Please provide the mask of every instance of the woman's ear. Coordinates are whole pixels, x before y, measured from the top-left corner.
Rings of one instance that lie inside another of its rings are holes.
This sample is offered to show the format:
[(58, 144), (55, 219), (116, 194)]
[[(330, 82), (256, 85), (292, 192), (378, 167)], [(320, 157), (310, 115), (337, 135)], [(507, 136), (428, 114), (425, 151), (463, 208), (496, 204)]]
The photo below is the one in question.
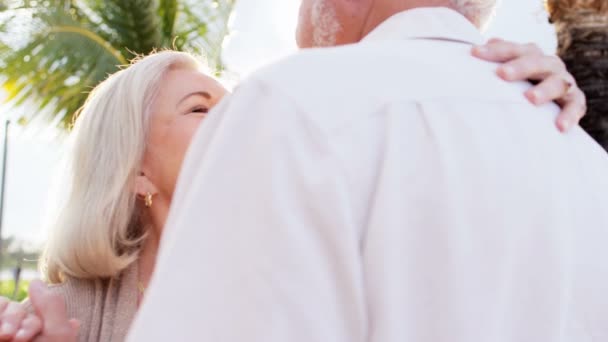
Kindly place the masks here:
[(151, 180), (142, 172), (136, 177), (134, 190), (136, 195), (141, 196), (139, 197), (144, 197), (149, 194), (153, 196), (157, 194), (158, 192), (157, 188)]

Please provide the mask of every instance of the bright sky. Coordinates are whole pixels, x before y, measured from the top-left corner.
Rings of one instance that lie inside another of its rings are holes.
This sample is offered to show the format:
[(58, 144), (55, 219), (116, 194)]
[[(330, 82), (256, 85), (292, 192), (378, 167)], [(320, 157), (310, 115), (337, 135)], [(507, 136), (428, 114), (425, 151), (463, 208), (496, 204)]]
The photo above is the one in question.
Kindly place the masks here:
[[(36, 137), (15, 134), (11, 138), (8, 165), (6, 207), (4, 222), (3, 235), (16, 235), (21, 238), (41, 242), (44, 237), (40, 227), (49, 188), (52, 171), (59, 158), (60, 144)], [(296, 50), (293, 33), (297, 16), (298, 0), (238, 0), (233, 23), (234, 33), (226, 43), (225, 60), (230, 69), (237, 74), (245, 75), (260, 66)], [(534, 42), (550, 53), (555, 52), (556, 41), (552, 27), (548, 23), (542, 8), (542, 0), (504, 0), (487, 34), (492, 37), (497, 36), (521, 42)]]

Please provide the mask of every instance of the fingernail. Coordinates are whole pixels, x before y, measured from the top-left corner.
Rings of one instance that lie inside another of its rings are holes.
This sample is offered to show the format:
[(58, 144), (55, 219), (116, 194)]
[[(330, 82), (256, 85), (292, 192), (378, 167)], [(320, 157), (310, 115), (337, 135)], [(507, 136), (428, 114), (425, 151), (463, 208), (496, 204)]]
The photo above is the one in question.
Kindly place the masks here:
[(484, 55), (488, 53), (489, 51), (489, 49), (485, 46), (477, 46), (475, 47), (474, 48), (474, 52), (478, 53), (476, 54), (480, 54)]
[(515, 74), (515, 70), (513, 67), (507, 66), (502, 66), (501, 69), (504, 76), (509, 79), (513, 78)]
[(26, 335), (27, 334), (25, 330), (20, 329), (15, 335), (15, 338), (18, 339), (25, 339)]
[(541, 103), (543, 98), (544, 98), (544, 93), (540, 90), (533, 90), (531, 93), (532, 99), (535, 104), (537, 104)]
[(5, 323), (7, 322), (3, 323), (1, 328), (0, 329), (0, 334), (5, 335), (9, 335), (13, 333), (15, 329), (15, 327), (10, 323)]

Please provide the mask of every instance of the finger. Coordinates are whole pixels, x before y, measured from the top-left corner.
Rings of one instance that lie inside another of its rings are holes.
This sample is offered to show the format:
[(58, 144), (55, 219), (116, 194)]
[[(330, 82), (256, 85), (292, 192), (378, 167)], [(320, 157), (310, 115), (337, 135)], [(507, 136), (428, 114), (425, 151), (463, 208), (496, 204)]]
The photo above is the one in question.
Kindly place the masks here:
[(502, 42), (504, 42), (504, 40), (500, 38), (494, 37), (490, 39), (487, 42), (487, 44), (497, 43)]
[(572, 86), (561, 77), (559, 76), (550, 76), (545, 80), (528, 90), (525, 94), (528, 99), (535, 105), (540, 105), (555, 101), (562, 100), (567, 103), (569, 99), (569, 94)]
[[(0, 297), (0, 330), (2, 327), (2, 321), (4, 316), (4, 312), (5, 312), (7, 307), (10, 302), (9, 300), (3, 297)], [(0, 336), (0, 341), (8, 340), (8, 338), (4, 338)]]
[(527, 55), (517, 58), (498, 67), (497, 74), (502, 78), (507, 81), (539, 80), (543, 80), (553, 75), (560, 75), (564, 79), (567, 73), (565, 65), (561, 59), (555, 56), (533, 55)]
[(42, 319), (44, 327), (51, 326), (63, 326), (68, 319), (67, 316), (65, 301), (63, 297), (60, 294), (51, 292), (46, 286), (45, 284), (39, 281), (31, 281), (29, 292), (31, 302), (38, 316)]
[(34, 315), (30, 315), (24, 319), (20, 328), (16, 334), (13, 342), (26, 342), (31, 340), (37, 335), (41, 332), (43, 327), (41, 319)]
[(20, 304), (16, 303), (10, 303), (5, 311), (2, 316), (2, 321), (0, 327), (0, 340), (11, 340), (15, 335), (20, 327), (23, 320), (27, 314)]
[(542, 50), (534, 44), (520, 44), (504, 41), (493, 41), (495, 42), (490, 42), (484, 45), (473, 47), (472, 54), (477, 57), (484, 60), (493, 62), (502, 63), (507, 62), (520, 57), (528, 55), (542, 55)]
[(0, 297), (0, 315), (4, 312), (10, 302), (7, 298), (3, 297)]
[(566, 99), (558, 101), (562, 104), (562, 111), (559, 115), (557, 119), (557, 126), (561, 132), (566, 132), (579, 123), (581, 119), (585, 116), (587, 111), (585, 95), (580, 89), (576, 88), (571, 95), (567, 96)]

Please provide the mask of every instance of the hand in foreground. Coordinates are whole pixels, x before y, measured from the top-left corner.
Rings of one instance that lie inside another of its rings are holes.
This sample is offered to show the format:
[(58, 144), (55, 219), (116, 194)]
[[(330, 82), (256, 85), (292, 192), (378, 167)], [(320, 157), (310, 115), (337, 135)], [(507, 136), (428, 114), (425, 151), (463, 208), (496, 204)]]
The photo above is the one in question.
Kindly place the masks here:
[(29, 313), (24, 305), (20, 303), (11, 301), (3, 297), (0, 297), (0, 341), (26, 342), (32, 340), (32, 338), (40, 332), (42, 328), (42, 322), (36, 315)]
[(78, 334), (80, 323), (76, 320), (72, 319), (68, 319), (66, 307), (63, 297), (59, 294), (51, 292), (41, 281), (35, 281), (30, 284), (29, 294), (31, 302), (36, 312), (41, 321), (41, 329), (39, 333), (33, 340), (35, 342), (77, 342)]
[(554, 101), (561, 106), (562, 110), (557, 120), (557, 125), (560, 131), (564, 132), (577, 125), (586, 113), (586, 97), (577, 85), (573, 76), (568, 72), (564, 63), (559, 57), (551, 55), (545, 55), (536, 44), (519, 44), (492, 38), (487, 44), (473, 48), (473, 55), (482, 59), (503, 64), (497, 69), (497, 74), (506, 81), (520, 81), (529, 80), (539, 82), (524, 94), (534, 105), (541, 105)]

